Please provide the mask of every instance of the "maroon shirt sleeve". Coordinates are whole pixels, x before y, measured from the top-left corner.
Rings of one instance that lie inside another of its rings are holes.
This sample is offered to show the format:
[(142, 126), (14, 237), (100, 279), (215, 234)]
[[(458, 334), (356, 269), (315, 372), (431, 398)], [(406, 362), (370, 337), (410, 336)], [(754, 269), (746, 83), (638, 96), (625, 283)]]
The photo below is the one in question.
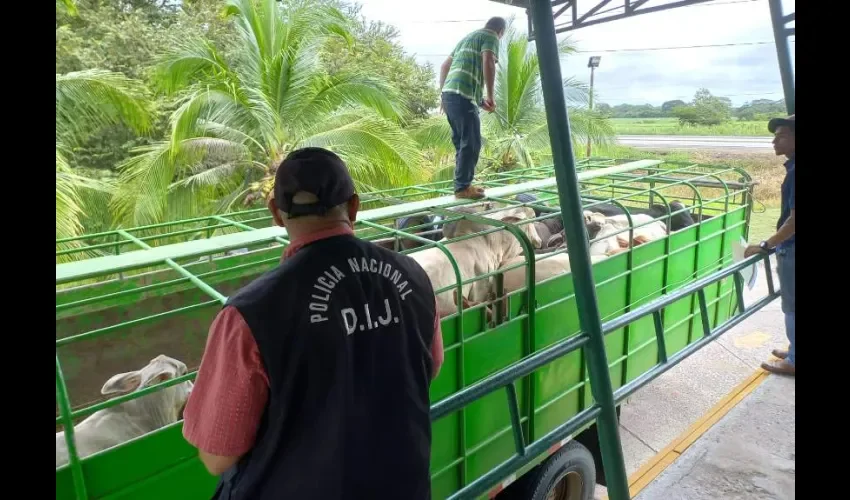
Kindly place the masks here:
[(226, 307), (219, 312), (211, 326), (205, 350), (192, 392), (185, 408), (183, 434), (186, 440), (200, 450), (213, 455), (233, 457), (245, 454), (253, 446), (268, 396), (269, 384), (260, 356), (259, 350), (247, 323), (235, 307)]

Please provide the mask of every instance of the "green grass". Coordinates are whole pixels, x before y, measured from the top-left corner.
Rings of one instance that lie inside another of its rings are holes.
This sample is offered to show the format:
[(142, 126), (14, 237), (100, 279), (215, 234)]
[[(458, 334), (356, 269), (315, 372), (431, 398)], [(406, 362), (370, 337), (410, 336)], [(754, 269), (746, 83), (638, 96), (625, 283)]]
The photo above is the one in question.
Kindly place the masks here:
[[(741, 153), (710, 150), (698, 151), (660, 151), (642, 150), (620, 145), (611, 145), (600, 147), (593, 147), (592, 156), (597, 157), (631, 159), (656, 159), (671, 161), (726, 165), (741, 168), (748, 172), (756, 184), (754, 194), (756, 201), (755, 210), (759, 210), (765, 207), (771, 208), (780, 206), (780, 191), (785, 172), (783, 165), (785, 158), (776, 156), (772, 153), (757, 153), (749, 152)], [(579, 158), (584, 156), (585, 151), (583, 147), (575, 150)]]
[[(780, 212), (781, 195), (780, 191), (785, 172), (783, 165), (784, 157), (778, 157), (771, 153), (730, 153), (719, 151), (646, 151), (619, 145), (593, 148), (594, 157), (633, 159), (660, 159), (668, 161), (677, 161), (735, 166), (743, 169), (748, 172), (756, 183), (754, 194), (755, 201), (750, 224), (750, 243), (764, 240), (775, 233), (776, 225)], [(584, 154), (584, 148), (576, 149), (580, 159)]]
[(610, 118), (616, 134), (621, 135), (702, 135), (725, 136), (770, 136), (766, 121), (732, 121), (725, 124), (713, 126), (703, 126), (681, 125), (676, 118)]
[(765, 240), (771, 236), (776, 232), (776, 224), (780, 214), (780, 208), (767, 208), (757, 211), (759, 207), (756, 207), (751, 216), (750, 231), (749, 242), (759, 242)]

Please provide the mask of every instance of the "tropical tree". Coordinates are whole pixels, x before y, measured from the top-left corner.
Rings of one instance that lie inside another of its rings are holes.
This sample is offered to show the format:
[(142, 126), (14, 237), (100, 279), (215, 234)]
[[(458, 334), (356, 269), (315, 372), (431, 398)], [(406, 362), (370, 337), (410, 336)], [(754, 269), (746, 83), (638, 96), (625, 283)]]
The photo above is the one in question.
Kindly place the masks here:
[[(535, 166), (551, 157), (550, 145), (542, 94), (538, 57), (525, 36), (509, 25), (501, 42), (499, 62), (494, 83), (496, 112), (482, 114), (482, 133), (484, 144), (477, 172)], [(585, 85), (569, 77), (562, 82), (569, 109), (572, 138), (575, 144), (584, 143), (589, 139), (596, 144), (606, 144), (614, 134), (611, 125), (601, 113), (588, 111), (589, 91)], [(439, 116), (424, 122), (413, 134), (425, 150), (426, 157), (437, 166), (436, 177), (441, 179), (450, 178), (453, 170), (452, 160), (454, 152), (451, 142), (451, 131), (444, 116)], [(564, 57), (575, 52), (575, 46), (568, 37), (559, 42), (560, 52)]]
[(76, 0), (56, 0), (56, 6), (57, 10), (72, 16), (77, 14)]
[(334, 150), (345, 159), (360, 191), (410, 184), (421, 178), (421, 156), (416, 144), (398, 124), (405, 111), (396, 91), (391, 86), (366, 74), (367, 68), (329, 73), (322, 64), (319, 50), (332, 37), (350, 41), (350, 21), (337, 9), (308, 2), (264, 0), (228, 0), (224, 14), (231, 18), (237, 31), (231, 58), (224, 57), (215, 43), (197, 37), (180, 41), (164, 56), (159, 67), (159, 80), (165, 90), (176, 96), (179, 105), (170, 119), (170, 137), (144, 148), (121, 167), (120, 185), (111, 206), (122, 222), (136, 225), (231, 210), (238, 204), (260, 203), (270, 192), (275, 168), (287, 153), (302, 146), (321, 146)]
[(150, 114), (142, 87), (137, 81), (126, 78), (123, 74), (101, 70), (88, 70), (56, 75), (56, 239), (78, 236), (83, 228), (83, 218), (96, 219), (109, 218), (105, 209), (108, 202), (108, 197), (114, 186), (107, 180), (93, 179), (77, 174), (67, 160), (68, 153), (88, 134), (97, 129), (119, 123), (127, 124), (139, 133), (144, 133), (151, 126)]

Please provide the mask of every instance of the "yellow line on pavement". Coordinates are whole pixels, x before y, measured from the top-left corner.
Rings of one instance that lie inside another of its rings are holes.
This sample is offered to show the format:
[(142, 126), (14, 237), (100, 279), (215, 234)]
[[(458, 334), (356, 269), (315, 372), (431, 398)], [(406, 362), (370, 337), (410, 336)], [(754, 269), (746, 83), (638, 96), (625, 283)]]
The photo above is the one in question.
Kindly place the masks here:
[[(751, 375), (720, 400), (717, 404), (695, 422), (691, 427), (662, 450), (630, 476), (629, 481), (630, 497), (634, 498), (637, 494), (670, 465), (689, 447), (766, 379), (769, 373), (760, 367)], [(607, 494), (603, 499), (608, 499)]]

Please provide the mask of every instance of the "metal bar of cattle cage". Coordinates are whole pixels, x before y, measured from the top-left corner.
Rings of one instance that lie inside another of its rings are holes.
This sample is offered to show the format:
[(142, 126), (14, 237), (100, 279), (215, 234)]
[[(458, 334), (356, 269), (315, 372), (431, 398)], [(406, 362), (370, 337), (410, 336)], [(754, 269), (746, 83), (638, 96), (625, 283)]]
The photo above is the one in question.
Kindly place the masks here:
[[(165, 259), (164, 262), (175, 271), (186, 278), (207, 294), (223, 304), (227, 302), (227, 298), (209, 285), (198, 278), (186, 269), (175, 262), (171, 259)], [(146, 250), (150, 250), (152, 247), (140, 240), (120, 229), (119, 233), (126, 238), (131, 240)]]
[[(435, 421), (462, 408), (494, 391), (508, 386), (548, 364), (576, 350), (589, 345), (590, 336), (585, 332), (560, 341), (536, 353), (457, 392), (433, 405), (431, 409), (431, 420)], [(620, 329), (650, 314), (655, 317), (656, 333), (660, 327), (660, 312), (666, 307), (686, 297), (699, 293), (706, 287), (737, 273), (763, 259), (768, 262), (770, 256), (754, 256), (694, 282), (650, 302), (603, 324), (602, 331), (607, 334)], [(660, 344), (665, 351), (661, 363), (646, 373), (612, 393), (612, 397), (618, 403), (709, 342), (750, 316), (762, 307), (779, 296), (779, 291), (772, 292), (752, 306), (719, 326), (710, 334), (666, 359), (666, 348), (661, 337)], [(555, 435), (562, 437), (569, 433), (559, 432), (566, 427), (575, 430), (588, 421), (583, 419), (591, 409), (596, 416), (601, 413), (598, 403), (555, 430), (525, 446), (525, 453), (515, 455), (488, 473), (462, 489), (450, 498), (462, 498), (484, 492), (493, 482), (502, 478), (505, 473), (522, 466), (555, 442), (551, 438)]]
[[(212, 238), (180, 243), (126, 253), (116, 256), (107, 256), (56, 265), (56, 283), (61, 284), (113, 272), (113, 273), (160, 264), (166, 260), (200, 256), (213, 252), (238, 248), (271, 241), (278, 237), (285, 238), (287, 233), (285, 229), (277, 226), (218, 236)], [(462, 203), (451, 195), (363, 211), (358, 216), (358, 220), (379, 220), (393, 217), (405, 212), (457, 205)], [(581, 172), (578, 176), (580, 180), (643, 169), (660, 164), (661, 160), (639, 160), (620, 165)], [(552, 178), (548, 178), (490, 189), (489, 195), (503, 197), (554, 186), (557, 182)]]
[[(205, 238), (212, 237), (211, 230), (225, 229), (229, 226), (249, 231), (264, 229), (251, 224), (263, 223), (267, 227), (271, 217), (266, 208), (256, 208), (224, 214), (123, 229), (149, 244), (153, 242), (166, 242), (180, 236), (186, 241), (195, 239), (194, 235), (206, 233)], [(674, 186), (681, 182), (681, 177), (666, 177), (670, 175), (682, 175), (694, 172), (698, 169), (710, 168), (713, 174), (688, 178), (695, 185), (701, 187), (719, 187), (713, 182), (704, 182), (699, 179), (731, 172), (739, 173), (741, 179), (748, 180), (748, 176), (743, 170), (733, 167), (722, 167), (665, 161), (664, 165), (677, 166), (676, 168), (646, 168), (651, 174), (605, 174), (605, 178), (617, 180), (613, 185), (620, 185), (632, 181), (664, 182)], [(102, 249), (115, 248), (115, 254), (121, 253), (119, 246), (134, 245), (132, 241), (121, 238), (117, 230), (98, 233), (91, 233), (77, 237), (57, 239), (57, 256), (79, 254)], [(451, 181), (439, 181), (426, 184), (366, 193), (361, 198), (361, 206), (384, 203), (398, 207), (426, 193), (439, 196), (452, 191), (439, 187)], [(542, 165), (505, 172), (491, 173), (482, 178), (482, 184), (491, 188), (553, 177), (553, 165)], [(591, 161), (583, 160), (579, 168), (583, 171), (578, 175), (583, 178), (595, 171), (616, 164), (618, 160), (601, 158)], [(206, 222), (206, 226), (168, 231), (145, 235), (146, 231), (178, 228)], [(737, 182), (726, 181), (730, 188), (741, 189), (746, 185)], [(557, 198), (557, 192), (541, 188), (534, 191), (539, 193), (550, 192), (552, 199)], [(501, 201), (506, 199), (490, 194), (488, 200)], [(81, 245), (67, 249), (68, 243), (75, 243)], [(278, 238), (279, 243), (285, 244), (283, 238)], [(584, 183), (592, 183), (591, 179), (585, 179)], [(98, 244), (97, 240), (107, 241)]]
[(620, 439), (612, 388), (589, 253), (589, 246), (586, 239), (578, 181), (572, 147), (568, 114), (562, 84), (560, 57), (549, 0), (534, 0), (531, 4), (531, 13), (535, 29), (541, 81), (564, 228), (576, 295), (576, 302), (581, 327), (589, 337), (588, 347), (585, 352), (591, 379), (591, 391), (600, 411), (597, 423), (609, 494), (612, 500), (624, 500), (629, 498), (628, 482)]
[(78, 452), (76, 446), (70, 401), (61, 368), (58, 355), (56, 357), (56, 383), (57, 401), (59, 408), (67, 449), (74, 487), (75, 495), (78, 500), (84, 500), (88, 498), (86, 489), (84, 476)]

